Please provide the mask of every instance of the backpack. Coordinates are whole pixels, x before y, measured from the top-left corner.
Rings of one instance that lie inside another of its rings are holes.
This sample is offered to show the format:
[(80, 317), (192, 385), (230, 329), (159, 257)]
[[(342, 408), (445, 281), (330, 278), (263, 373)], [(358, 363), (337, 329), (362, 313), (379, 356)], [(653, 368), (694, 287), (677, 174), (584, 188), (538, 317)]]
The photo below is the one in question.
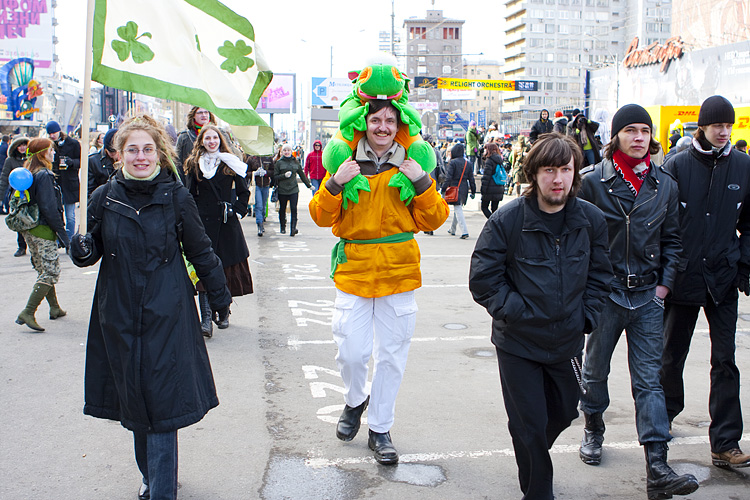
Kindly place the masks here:
[(505, 185), (507, 178), (507, 173), (502, 165), (496, 165), (494, 174), (492, 178), (496, 185)]
[(29, 192), (27, 190), (22, 193), (16, 190), (12, 194), (9, 205), (9, 213), (5, 221), (9, 229), (18, 232), (26, 231), (38, 226), (40, 218), (39, 208), (36, 203), (31, 203)]

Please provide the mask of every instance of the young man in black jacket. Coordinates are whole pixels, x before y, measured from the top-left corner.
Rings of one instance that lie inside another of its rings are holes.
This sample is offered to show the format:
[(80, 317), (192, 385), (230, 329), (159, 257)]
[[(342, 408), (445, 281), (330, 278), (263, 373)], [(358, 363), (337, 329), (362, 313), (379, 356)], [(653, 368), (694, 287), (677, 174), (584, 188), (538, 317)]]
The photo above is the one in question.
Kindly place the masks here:
[(609, 262), (606, 223), (601, 211), (589, 203), (575, 197), (580, 185), (579, 169), (583, 155), (572, 139), (555, 133), (539, 139), (527, 156), (523, 166), (526, 177), (531, 183), (522, 196), (498, 209), (488, 220), (478, 239), (471, 261), (469, 287), (475, 301), (487, 309), (492, 317), (492, 341), (497, 350), (502, 390), (519, 473), (519, 481), (525, 499), (552, 500), (552, 463), (549, 451), (557, 437), (577, 416), (581, 356), (585, 334), (595, 329), (612, 279), (612, 270)]
[(649, 500), (693, 493), (699, 486), (695, 477), (688, 474), (679, 477), (667, 464), (667, 442), (670, 438), (664, 395), (659, 379), (660, 362), (663, 349), (663, 325), (664, 299), (673, 288), (681, 249), (678, 222), (678, 192), (674, 179), (651, 161), (651, 155), (659, 151), (658, 143), (652, 138), (652, 119), (644, 108), (636, 104), (628, 104), (618, 110), (612, 121), (611, 141), (606, 147), (604, 160), (583, 170), (580, 197), (594, 204), (604, 212), (607, 221), (611, 263), (614, 271), (611, 293), (605, 303), (600, 325), (587, 340), (583, 372), (583, 383), (587, 390), (581, 397), (581, 408), (585, 416), (584, 436), (579, 453), (581, 460), (588, 465), (600, 465), (604, 430), (603, 414), (609, 404), (607, 381), (612, 356), (622, 332), (627, 329), (628, 363), (636, 412), (636, 425), (639, 442), (644, 446), (647, 465), (647, 492)]
[(661, 376), (670, 423), (684, 408), (684, 389), (682, 375), (698, 315), (702, 306), (708, 322), (711, 344), (709, 413), (711, 418), (709, 433), (713, 465), (720, 467), (750, 467), (750, 455), (743, 453), (738, 445), (744, 430), (740, 402), (740, 374), (735, 362), (735, 338), (738, 315), (738, 290), (750, 295), (750, 157), (733, 149), (729, 140), (736, 113), (728, 99), (718, 95), (707, 98), (700, 108), (697, 131), (688, 150), (673, 157), (665, 166), (677, 179), (680, 206), (679, 221), (684, 251), (672, 295), (667, 302), (665, 316), (665, 343)]

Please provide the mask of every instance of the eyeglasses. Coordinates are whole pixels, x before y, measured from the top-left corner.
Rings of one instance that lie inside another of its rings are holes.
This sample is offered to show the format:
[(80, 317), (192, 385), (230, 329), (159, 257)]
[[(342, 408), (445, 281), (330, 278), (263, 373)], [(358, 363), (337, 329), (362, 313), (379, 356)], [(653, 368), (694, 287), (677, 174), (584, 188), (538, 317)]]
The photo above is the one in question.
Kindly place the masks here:
[(199, 111), (194, 114), (198, 115), (210, 115), (210, 112), (206, 110), (202, 111)]
[(139, 152), (143, 152), (144, 156), (154, 156), (156, 153), (156, 148), (151, 146), (147, 146), (141, 150), (141, 149), (134, 147), (129, 147), (124, 150), (126, 154), (133, 157), (138, 156)]

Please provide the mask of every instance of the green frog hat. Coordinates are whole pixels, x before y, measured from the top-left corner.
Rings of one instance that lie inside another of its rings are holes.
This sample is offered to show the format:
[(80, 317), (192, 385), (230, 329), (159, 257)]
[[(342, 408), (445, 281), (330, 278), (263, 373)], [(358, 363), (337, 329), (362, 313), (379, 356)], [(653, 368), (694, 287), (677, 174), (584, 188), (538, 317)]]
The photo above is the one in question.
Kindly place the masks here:
[[(341, 164), (351, 157), (359, 141), (364, 137), (367, 128), (366, 119), (369, 109), (369, 101), (373, 99), (389, 99), (400, 114), (400, 125), (394, 140), (406, 149), (406, 157), (413, 159), (429, 174), (436, 167), (436, 159), (434, 151), (430, 145), (422, 139), (420, 132), (422, 125), (419, 112), (408, 103), (409, 78), (392, 64), (374, 63), (357, 72), (353, 72), (353, 88), (351, 94), (342, 102), (339, 114), (340, 127), (335, 136), (325, 147), (322, 158), (323, 166), (331, 175), (335, 174)], [(356, 204), (359, 200), (358, 190), (370, 191), (369, 183), (361, 173), (344, 185), (343, 195), (343, 207), (347, 208), (349, 200)], [(389, 186), (400, 189), (400, 198), (408, 205), (416, 194), (413, 184), (403, 173), (399, 172), (389, 181)]]

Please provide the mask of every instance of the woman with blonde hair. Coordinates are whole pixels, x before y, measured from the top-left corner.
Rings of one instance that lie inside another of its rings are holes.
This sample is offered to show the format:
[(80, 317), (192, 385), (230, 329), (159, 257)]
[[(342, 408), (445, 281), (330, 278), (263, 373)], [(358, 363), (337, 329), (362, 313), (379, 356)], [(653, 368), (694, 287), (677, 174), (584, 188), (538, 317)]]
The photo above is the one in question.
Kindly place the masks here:
[[(192, 153), (185, 163), (186, 186), (195, 200), (202, 223), (211, 241), (213, 250), (221, 260), (224, 270), (228, 287), (232, 296), (242, 296), (253, 292), (252, 278), (248, 263), (249, 251), (238, 217), (246, 216), (250, 193), (245, 178), (248, 165), (231, 153), (230, 147), (218, 127), (207, 123), (201, 130), (197, 137)], [(201, 329), (204, 336), (210, 338), (213, 334), (211, 311), (207, 292), (199, 281), (197, 285), (201, 315)], [(220, 329), (228, 328), (229, 324), (229, 316), (214, 319)]]
[(33, 174), (33, 182), (28, 191), (31, 204), (36, 204), (39, 209), (39, 225), (21, 233), (28, 246), (32, 264), (37, 273), (36, 281), (26, 306), (17, 317), (16, 322), (21, 325), (25, 324), (30, 328), (37, 331), (45, 331), (35, 320), (35, 313), (42, 300), (46, 298), (50, 307), (49, 317), (54, 320), (67, 314), (60, 308), (57, 299), (55, 287), (60, 275), (57, 239), (67, 249), (69, 245), (69, 240), (65, 230), (64, 213), (61, 189), (52, 170), (55, 152), (52, 141), (46, 138), (38, 138), (30, 141), (27, 147), (27, 160), (23, 166)]
[(226, 316), (231, 300), (221, 265), (204, 230), (194, 201), (171, 167), (174, 151), (164, 128), (150, 116), (138, 116), (125, 122), (116, 135), (114, 143), (122, 158), (122, 165), (108, 181), (93, 192), (88, 204), (88, 235), (75, 234), (71, 244), (71, 257), (77, 266), (84, 267), (100, 263), (90, 320), (86, 350), (84, 415), (119, 421), (134, 434), (136, 462), (143, 478), (138, 497), (173, 500), (177, 498), (177, 431), (201, 420), (218, 402), (213, 376), (194, 301), (194, 287), (188, 275), (183, 255), (190, 261), (207, 292), (212, 309)]
[(93, 135), (90, 145), (89, 154), (96, 153), (94, 152), (100, 151), (103, 146), (104, 133), (97, 133)]

